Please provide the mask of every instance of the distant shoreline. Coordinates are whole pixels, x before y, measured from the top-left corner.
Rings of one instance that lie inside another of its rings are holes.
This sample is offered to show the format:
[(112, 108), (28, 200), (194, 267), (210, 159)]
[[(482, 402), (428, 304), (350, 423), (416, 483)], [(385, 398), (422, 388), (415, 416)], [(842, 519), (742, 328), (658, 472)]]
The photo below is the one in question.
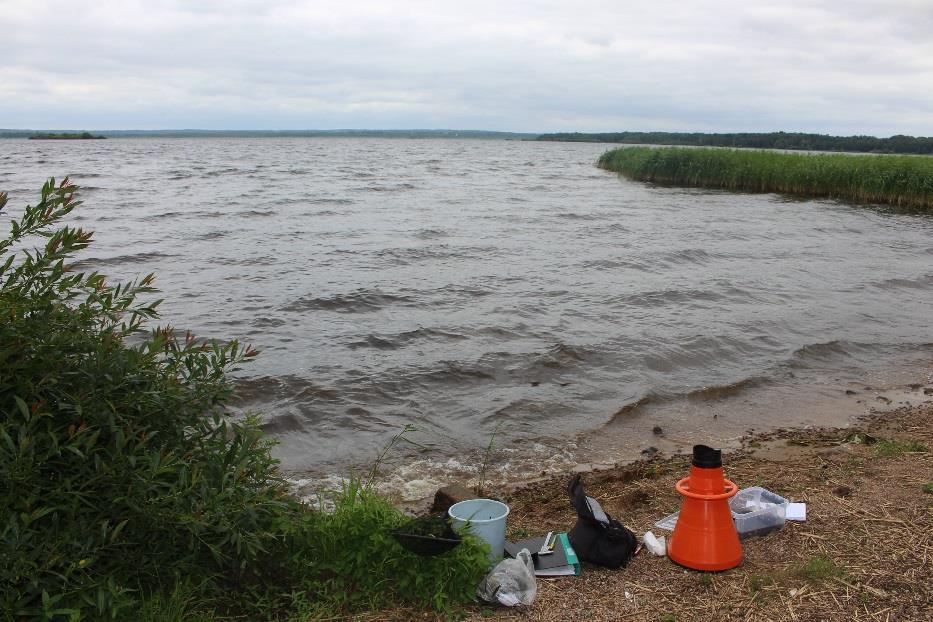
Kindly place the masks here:
[(783, 131), (764, 133), (706, 133), (650, 132), (580, 133), (563, 133), (543, 134), (534, 139), (540, 141), (613, 143), (618, 144), (680, 146), (698, 147), (721, 147), (737, 149), (760, 149), (889, 154), (933, 155), (933, 137), (919, 137), (900, 135), (883, 138), (872, 136), (837, 136)]
[[(175, 130), (94, 130), (94, 137), (111, 138), (273, 138), (304, 137), (395, 138), (470, 139), (503, 140), (533, 140), (539, 136), (535, 133), (526, 133), (473, 130), (334, 130), (207, 130), (191, 129)], [(0, 128), (0, 138), (26, 138), (81, 135), (88, 132), (81, 130), (58, 130), (8, 129)]]
[(39, 134), (35, 134), (28, 137), (31, 140), (102, 140), (108, 137), (101, 135), (94, 135), (88, 132), (82, 132), (80, 133), (61, 133)]
[[(315, 137), (423, 139), (462, 139), (557, 142), (584, 142), (614, 144), (655, 145), (808, 151), (933, 155), (933, 137), (898, 135), (883, 137), (858, 135), (840, 136), (795, 132), (704, 133), (698, 132), (641, 132), (629, 131), (594, 133), (571, 132), (555, 133), (443, 129), (342, 129), (256, 130), (164, 129), (154, 130), (93, 130), (94, 135), (109, 138), (258, 138)], [(0, 128), (0, 138), (31, 138), (39, 136), (83, 134), (88, 131), (69, 129), (22, 129)]]

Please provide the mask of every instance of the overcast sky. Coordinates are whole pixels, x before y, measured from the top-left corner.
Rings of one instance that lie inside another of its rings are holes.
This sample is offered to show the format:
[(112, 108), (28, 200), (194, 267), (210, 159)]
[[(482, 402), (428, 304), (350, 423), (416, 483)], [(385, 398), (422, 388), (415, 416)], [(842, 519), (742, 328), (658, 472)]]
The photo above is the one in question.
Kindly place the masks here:
[(521, 131), (809, 131), (834, 134), (933, 135), (933, 0), (739, 0), (594, 0), (524, 1), (271, 0), (109, 1), (0, 0), (0, 128), (131, 129), (195, 128), (222, 129), (446, 128)]

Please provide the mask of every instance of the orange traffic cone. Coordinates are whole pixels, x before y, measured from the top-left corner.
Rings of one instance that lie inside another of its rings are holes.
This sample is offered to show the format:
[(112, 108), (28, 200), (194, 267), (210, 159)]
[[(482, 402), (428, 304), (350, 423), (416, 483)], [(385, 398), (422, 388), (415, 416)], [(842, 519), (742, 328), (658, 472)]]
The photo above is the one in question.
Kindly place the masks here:
[(728, 499), (736, 494), (738, 489), (734, 483), (724, 478), (720, 451), (703, 445), (696, 445), (693, 449), (693, 459), (689, 477), (680, 480), (675, 487), (684, 498), (680, 514), (671, 537), (668, 554), (671, 560), (688, 568), (707, 571), (717, 571), (732, 568), (740, 564), (743, 558), (743, 554), (729, 504)]

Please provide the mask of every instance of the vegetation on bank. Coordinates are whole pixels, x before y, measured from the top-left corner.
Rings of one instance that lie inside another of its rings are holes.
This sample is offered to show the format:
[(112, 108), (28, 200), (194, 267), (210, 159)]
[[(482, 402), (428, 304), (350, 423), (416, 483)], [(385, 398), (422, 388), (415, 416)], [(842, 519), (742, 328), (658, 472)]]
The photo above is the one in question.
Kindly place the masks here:
[(79, 133), (43, 133), (30, 135), (28, 139), (35, 140), (77, 140), (100, 139), (105, 139), (106, 137), (102, 135), (94, 135), (89, 132), (83, 132)]
[(929, 210), (933, 208), (933, 158), (910, 156), (854, 156), (831, 154), (790, 154), (777, 152), (721, 149), (696, 149), (629, 147), (610, 150), (601, 156), (597, 164), (602, 168), (621, 173), (632, 179), (665, 184), (755, 192), (773, 192), (807, 196), (835, 198), (860, 202), (883, 203)]
[[(145, 323), (157, 317), (157, 303), (139, 302), (139, 296), (153, 293), (152, 274), (127, 284), (110, 285), (102, 274), (72, 271), (72, 255), (91, 244), (92, 233), (57, 223), (78, 205), (75, 185), (50, 181), (42, 188), (40, 201), (9, 222), (10, 233), (0, 246), (0, 611), (16, 620), (305, 620), (403, 604), (446, 611), (472, 599), (473, 589), (486, 568), (486, 548), (470, 536), (451, 552), (436, 558), (420, 558), (401, 547), (389, 534), (407, 519), (357, 477), (342, 490), (324, 495), (333, 510), (310, 507), (291, 496), (253, 416), (234, 422), (223, 411), (232, 386), (226, 374), (257, 354), (248, 346), (205, 342), (167, 327), (146, 331)], [(7, 198), (0, 192), (0, 210)]]
[(833, 136), (816, 134), (779, 132), (765, 133), (721, 133), (618, 132), (614, 133), (561, 133), (540, 135), (536, 140), (572, 142), (606, 142), (610, 143), (683, 146), (697, 146), (815, 151), (917, 154), (933, 154), (933, 137), (918, 137), (899, 135), (883, 138), (871, 136)]

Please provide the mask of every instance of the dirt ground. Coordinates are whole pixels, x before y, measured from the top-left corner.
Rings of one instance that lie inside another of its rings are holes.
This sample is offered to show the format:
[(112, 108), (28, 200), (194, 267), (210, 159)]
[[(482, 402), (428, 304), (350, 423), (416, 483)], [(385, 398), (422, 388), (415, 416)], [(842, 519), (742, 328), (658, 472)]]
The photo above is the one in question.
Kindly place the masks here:
[[(721, 620), (774, 620), (802, 622), (832, 620), (933, 621), (933, 442), (933, 403), (868, 416), (853, 428), (779, 432), (746, 440), (745, 449), (725, 456), (726, 475), (741, 487), (760, 485), (793, 501), (807, 502), (807, 522), (787, 523), (781, 531), (743, 541), (745, 559), (737, 569), (708, 574), (685, 569), (642, 550), (623, 570), (609, 570), (585, 564), (580, 577), (538, 578), (538, 595), (532, 607), (522, 610), (474, 606), (466, 620), (565, 621), (635, 620), (670, 622)], [(640, 462), (582, 476), (587, 494), (598, 499), (606, 511), (641, 536), (646, 530), (666, 534), (652, 527), (656, 521), (680, 508), (680, 497), (674, 491), (674, 483), (688, 472), (688, 457)], [(566, 496), (566, 475), (530, 485), (505, 497), (512, 510), (509, 520), (510, 535), (517, 538), (571, 528), (576, 518)]]

